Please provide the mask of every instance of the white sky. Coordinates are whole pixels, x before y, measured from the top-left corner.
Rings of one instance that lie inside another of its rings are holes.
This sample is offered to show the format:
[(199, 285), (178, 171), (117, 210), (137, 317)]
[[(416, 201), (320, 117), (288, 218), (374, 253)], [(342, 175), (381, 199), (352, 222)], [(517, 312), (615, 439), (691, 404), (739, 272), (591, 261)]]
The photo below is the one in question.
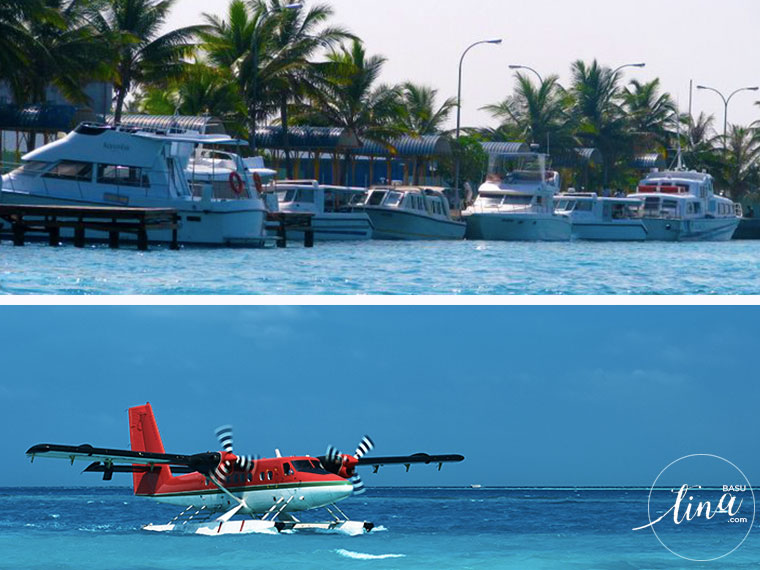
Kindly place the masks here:
[[(446, 0), (327, 0), (335, 9), (334, 23), (343, 25), (364, 40), (368, 53), (387, 57), (382, 80), (391, 83), (409, 80), (438, 88), (440, 98), (456, 95), (458, 61), (463, 50), (477, 39), (504, 38), (502, 46), (483, 45), (472, 49), (465, 60), (463, 79), (462, 125), (481, 126), (494, 122), (478, 108), (501, 100), (512, 91), (514, 80), (508, 64), (529, 65), (545, 76), (557, 72), (563, 85), (570, 84), (570, 63), (578, 58), (590, 61), (595, 57), (611, 67), (641, 61), (648, 63), (646, 69), (626, 69), (626, 77), (647, 81), (659, 76), (662, 86), (677, 98), (684, 113), (688, 108), (690, 79), (694, 79), (694, 114), (705, 111), (716, 115), (716, 127), (723, 128), (723, 103), (716, 93), (695, 90), (697, 83), (712, 86), (728, 95), (735, 89), (760, 84), (760, 61), (757, 56), (758, 26), (760, 19), (760, 0), (529, 0), (471, 0), (465, 3)], [(178, 27), (200, 22), (201, 12), (225, 14), (228, 0), (178, 0), (168, 27)], [(760, 98), (760, 92), (744, 92), (735, 96), (729, 106), (729, 121), (744, 124), (760, 119), (760, 108), (752, 104)]]

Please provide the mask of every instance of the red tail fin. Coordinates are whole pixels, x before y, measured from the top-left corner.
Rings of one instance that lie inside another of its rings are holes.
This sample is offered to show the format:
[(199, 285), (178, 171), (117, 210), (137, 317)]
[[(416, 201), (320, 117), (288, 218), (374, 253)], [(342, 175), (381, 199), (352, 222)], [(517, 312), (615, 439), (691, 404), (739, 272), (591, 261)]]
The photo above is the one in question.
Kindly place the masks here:
[[(144, 405), (133, 407), (129, 409), (130, 438), (132, 451), (146, 451), (160, 453), (164, 453), (164, 449), (150, 403)], [(147, 495), (154, 494), (161, 486), (172, 478), (170, 467), (165, 465), (150, 473), (133, 473), (134, 495)]]

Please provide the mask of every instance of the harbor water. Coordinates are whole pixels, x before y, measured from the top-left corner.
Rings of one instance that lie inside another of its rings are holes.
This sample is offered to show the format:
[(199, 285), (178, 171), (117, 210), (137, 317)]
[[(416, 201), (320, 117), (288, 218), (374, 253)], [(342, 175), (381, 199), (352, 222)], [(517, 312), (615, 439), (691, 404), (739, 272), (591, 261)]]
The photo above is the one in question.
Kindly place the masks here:
[[(177, 508), (134, 497), (128, 487), (90, 487), (86, 488), (0, 488), (0, 566), (5, 569), (98, 568), (150, 569), (173, 568), (195, 569), (282, 568), (370, 568), (374, 570), (414, 568), (457, 569), (524, 569), (691, 569), (701, 565), (677, 557), (664, 549), (650, 530), (632, 531), (646, 521), (648, 489), (611, 489), (399, 488), (369, 488), (366, 494), (343, 501), (341, 505), (354, 520), (372, 520), (379, 530), (360, 536), (298, 532), (293, 534), (205, 536), (147, 532), (140, 527), (147, 522), (166, 522), (178, 513)], [(737, 550), (712, 564), (715, 568), (736, 569), (755, 567), (760, 559), (760, 536), (755, 528)], [(703, 534), (696, 526), (681, 547), (698, 546)]]
[(0, 242), (0, 293), (8, 294), (276, 294), (414, 294), (574, 295), (655, 294), (716, 294), (747, 295), (760, 293), (760, 241), (737, 241), (723, 242), (668, 243), (662, 242), (601, 243), (576, 241), (559, 243), (460, 241), (420, 242), (377, 241), (317, 243), (313, 250), (291, 243), (287, 249), (223, 249), (183, 248), (179, 253), (160, 246), (142, 253), (129, 246), (114, 251), (101, 244), (78, 249), (68, 244), (55, 248), (39, 242), (16, 248), (7, 241)]

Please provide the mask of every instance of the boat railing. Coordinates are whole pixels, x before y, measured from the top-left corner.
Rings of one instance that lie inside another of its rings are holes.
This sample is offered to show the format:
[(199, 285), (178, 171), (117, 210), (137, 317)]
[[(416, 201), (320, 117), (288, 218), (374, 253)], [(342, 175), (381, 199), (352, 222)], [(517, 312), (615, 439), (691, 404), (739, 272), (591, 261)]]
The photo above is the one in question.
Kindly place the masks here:
[(741, 204), (739, 203), (734, 203), (734, 209), (736, 217), (741, 218), (743, 218), (743, 209)]
[(555, 211), (553, 206), (529, 204), (525, 205), (511, 204), (491, 205), (491, 206), (480, 204), (476, 202), (467, 208), (472, 212), (480, 214), (485, 213), (499, 213), (522, 214), (553, 214)]

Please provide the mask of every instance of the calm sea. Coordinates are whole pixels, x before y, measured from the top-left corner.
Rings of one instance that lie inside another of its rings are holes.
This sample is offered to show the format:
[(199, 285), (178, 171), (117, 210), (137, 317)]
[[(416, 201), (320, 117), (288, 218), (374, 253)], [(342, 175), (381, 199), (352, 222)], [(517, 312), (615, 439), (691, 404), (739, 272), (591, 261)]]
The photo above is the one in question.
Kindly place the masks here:
[[(591, 490), (428, 488), (369, 488), (366, 494), (348, 499), (340, 504), (354, 520), (372, 520), (381, 530), (355, 537), (331, 534), (232, 535), (212, 537), (150, 533), (140, 529), (146, 522), (168, 522), (179, 510), (132, 496), (130, 488), (89, 488), (0, 488), (0, 569), (99, 568), (181, 568), (185, 569), (296, 568), (366, 568), (374, 570), (394, 568), (477, 569), (691, 569), (705, 565), (683, 560), (666, 551), (649, 530), (633, 532), (631, 528), (647, 523), (647, 490)], [(756, 527), (740, 548), (709, 566), (730, 569), (756, 568), (760, 557), (760, 536)], [(681, 548), (698, 547), (708, 536), (698, 529), (686, 532), (679, 542)]]
[(760, 294), (760, 241), (736, 241), (721, 243), (602, 243), (580, 242), (556, 243), (481, 242), (368, 242), (319, 243), (312, 250), (293, 244), (286, 249), (208, 249), (186, 248), (176, 253), (159, 247), (142, 253), (130, 248), (113, 251), (102, 245), (79, 250), (68, 244), (56, 249), (40, 243), (17, 247), (4, 240), (0, 245), (0, 292), (11, 294), (429, 294)]

